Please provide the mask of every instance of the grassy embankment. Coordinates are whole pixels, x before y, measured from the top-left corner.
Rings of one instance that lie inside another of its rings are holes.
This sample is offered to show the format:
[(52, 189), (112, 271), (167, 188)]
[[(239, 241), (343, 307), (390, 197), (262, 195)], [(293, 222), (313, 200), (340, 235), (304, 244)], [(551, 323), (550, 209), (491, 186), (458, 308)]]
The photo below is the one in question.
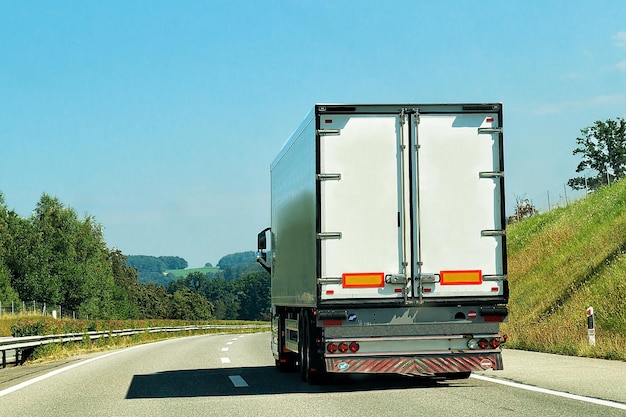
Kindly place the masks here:
[[(182, 326), (195, 324), (228, 325), (242, 325), (251, 324), (268, 325), (264, 322), (238, 321), (223, 321), (195, 322), (171, 320), (90, 320), (54, 319), (48, 317), (29, 315), (10, 316), (6, 315), (0, 318), (0, 337), (12, 336), (12, 328), (15, 324), (21, 329), (28, 327), (35, 327), (39, 329), (38, 334), (45, 335), (50, 334), (83, 333), (91, 330), (100, 331), (106, 331), (155, 327)], [(121, 336), (102, 338), (94, 340), (85, 337), (81, 342), (45, 345), (35, 349), (30, 356), (28, 362), (42, 362), (60, 359), (81, 354), (117, 349), (134, 345), (152, 342), (169, 338), (204, 334), (245, 333), (253, 333), (261, 331), (267, 331), (268, 327), (245, 328), (239, 327), (230, 329), (219, 328), (174, 332), (143, 333), (131, 336)]]
[[(507, 347), (569, 355), (626, 360), (626, 181), (620, 181), (564, 208), (559, 208), (512, 225), (507, 229), (508, 269), (511, 289), (509, 322), (503, 329), (510, 337)], [(586, 311), (590, 305), (595, 310), (596, 347), (590, 346), (588, 341)]]

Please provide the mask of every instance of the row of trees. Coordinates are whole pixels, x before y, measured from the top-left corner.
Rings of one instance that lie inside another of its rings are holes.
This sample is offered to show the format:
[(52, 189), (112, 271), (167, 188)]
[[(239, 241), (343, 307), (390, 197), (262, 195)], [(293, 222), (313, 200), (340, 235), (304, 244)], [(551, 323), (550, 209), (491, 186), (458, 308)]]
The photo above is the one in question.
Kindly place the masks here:
[[(128, 265), (127, 257), (118, 249), (108, 249), (103, 238), (102, 227), (92, 216), (78, 217), (73, 209), (65, 206), (56, 198), (43, 194), (31, 216), (25, 219), (8, 209), (0, 192), (0, 301), (36, 300), (76, 311), (82, 316), (107, 319), (173, 318), (178, 319), (238, 318), (245, 319), (263, 318), (269, 307), (269, 277), (262, 272), (252, 272), (227, 282), (224, 278), (212, 279), (202, 273), (179, 280), (168, 286), (139, 282), (136, 269)], [(167, 265), (187, 266), (183, 258), (163, 257), (162, 261)]]
[(93, 217), (87, 216), (81, 220), (72, 209), (63, 206), (57, 199), (45, 194), (41, 198), (32, 214), (29, 218), (21, 218), (13, 211), (7, 209), (4, 200), (4, 196), (0, 194), (0, 300), (13, 301), (17, 299), (34, 300), (56, 304), (94, 316), (108, 317), (114, 315), (124, 301), (124, 295), (116, 284), (112, 271), (109, 252), (103, 240), (101, 225), (97, 223)]
[(198, 272), (192, 272), (184, 278), (169, 283), (168, 292), (173, 294), (180, 293), (189, 294), (189, 296), (200, 296), (207, 300), (212, 316), (219, 319), (269, 320), (270, 298), (270, 275), (264, 271), (259, 272), (247, 273), (231, 281), (218, 274), (205, 274)]
[(143, 255), (129, 255), (127, 259), (129, 266), (136, 268), (139, 273), (139, 281), (145, 283), (153, 282), (162, 285), (166, 285), (171, 279), (166, 276), (165, 271), (170, 270), (181, 270), (187, 268), (188, 264), (186, 260), (177, 256), (159, 256), (159, 257)]

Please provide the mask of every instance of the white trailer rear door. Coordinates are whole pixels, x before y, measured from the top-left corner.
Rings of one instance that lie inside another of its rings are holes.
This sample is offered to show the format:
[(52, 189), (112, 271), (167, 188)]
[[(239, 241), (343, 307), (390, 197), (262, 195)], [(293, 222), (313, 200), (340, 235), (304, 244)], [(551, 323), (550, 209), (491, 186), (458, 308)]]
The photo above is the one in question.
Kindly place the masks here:
[(383, 280), (386, 275), (399, 273), (401, 268), (401, 253), (403, 249), (398, 225), (401, 188), (399, 172), (402, 166), (398, 149), (402, 128), (397, 114), (327, 114), (320, 118), (320, 217), (321, 275), (322, 281), (321, 296), (323, 300), (401, 298), (405, 295), (397, 290), (398, 286), (385, 286)]
[(501, 183), (502, 163), (499, 135), (491, 127), (500, 125), (496, 114), (421, 114), (414, 125), (414, 150), (412, 166), (413, 187), (413, 231), (414, 239), (413, 260), (413, 274), (421, 280), (421, 285), (415, 285), (413, 296), (427, 298), (483, 297), (502, 296), (504, 291), (502, 279), (504, 272), (503, 258), (502, 189)]

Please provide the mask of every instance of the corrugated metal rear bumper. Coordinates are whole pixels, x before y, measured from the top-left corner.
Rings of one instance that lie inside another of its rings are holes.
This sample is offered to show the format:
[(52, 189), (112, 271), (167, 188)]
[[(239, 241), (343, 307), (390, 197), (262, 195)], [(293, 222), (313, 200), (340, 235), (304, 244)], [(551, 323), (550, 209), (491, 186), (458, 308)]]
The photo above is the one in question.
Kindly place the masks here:
[(504, 369), (500, 352), (486, 352), (478, 354), (471, 353), (424, 355), (410, 357), (402, 356), (378, 357), (325, 357), (327, 372), (342, 373), (377, 373), (390, 374), (431, 375), (435, 374), (480, 371), (487, 369), (500, 370)]

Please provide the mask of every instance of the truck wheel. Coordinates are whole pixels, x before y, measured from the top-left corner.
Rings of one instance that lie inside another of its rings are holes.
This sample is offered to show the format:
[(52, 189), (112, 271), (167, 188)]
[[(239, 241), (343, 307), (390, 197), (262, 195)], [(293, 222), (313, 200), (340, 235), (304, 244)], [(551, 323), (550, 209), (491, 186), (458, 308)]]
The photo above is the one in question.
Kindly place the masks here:
[[(308, 372), (307, 379), (309, 384), (316, 385), (325, 384), (327, 381), (328, 375), (325, 370), (325, 365), (317, 350), (315, 346), (309, 344), (308, 353)], [(315, 371), (312, 371), (312, 368), (315, 368)]]
[(308, 312), (306, 312), (302, 321), (301, 338), (304, 344), (300, 350), (302, 359), (300, 361), (303, 366), (300, 367), (302, 380), (313, 385), (322, 384), (326, 382), (327, 375), (325, 371), (325, 365), (319, 352), (315, 342), (316, 338), (315, 325)]

